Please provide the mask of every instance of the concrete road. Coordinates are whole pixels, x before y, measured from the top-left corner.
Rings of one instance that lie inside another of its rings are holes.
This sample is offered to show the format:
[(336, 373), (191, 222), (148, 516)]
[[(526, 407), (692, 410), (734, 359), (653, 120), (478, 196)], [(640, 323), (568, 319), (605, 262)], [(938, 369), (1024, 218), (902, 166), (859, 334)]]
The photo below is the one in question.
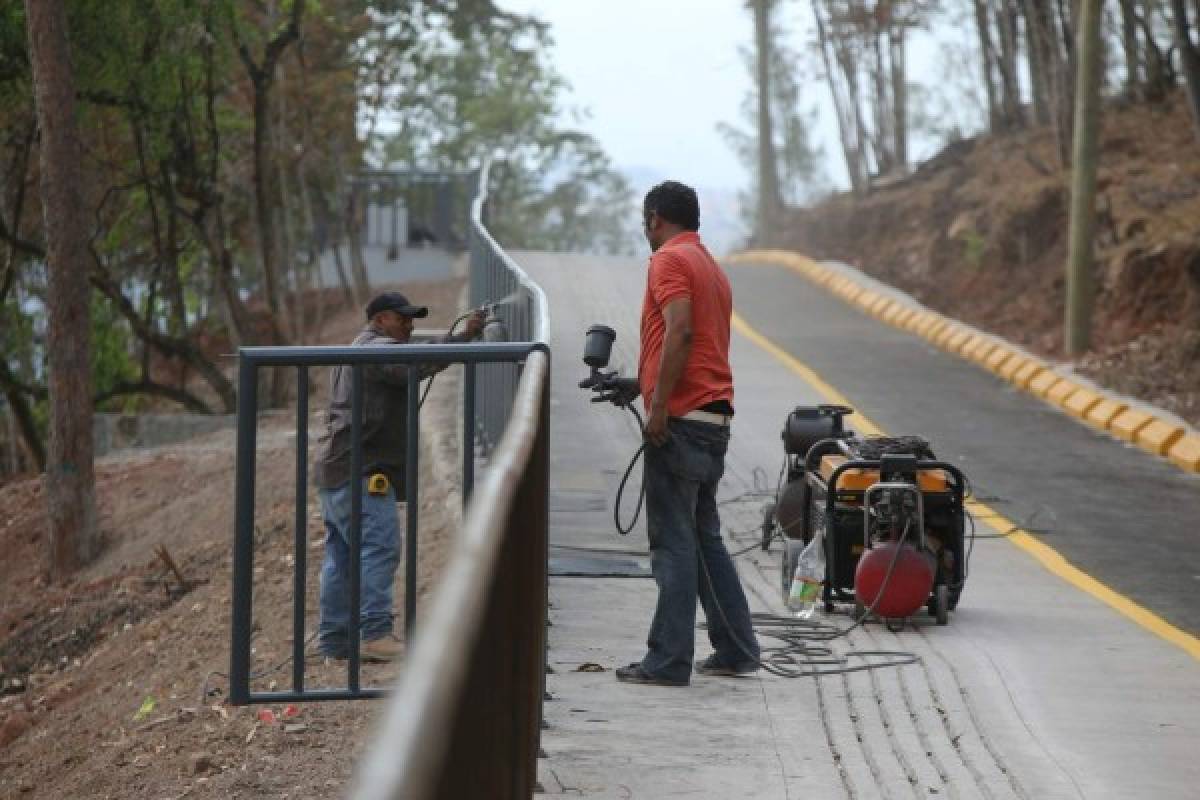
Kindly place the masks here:
[[(617, 684), (611, 670), (641, 657), (655, 596), (654, 582), (646, 577), (644, 527), (621, 539), (612, 528), (612, 502), (617, 483), (639, 441), (631, 418), (608, 406), (592, 406), (578, 387), (584, 329), (596, 321), (618, 329), (614, 364), (636, 365), (637, 319), (644, 283), (644, 262), (521, 252), (515, 256), (550, 295), (553, 349), (551, 531), (552, 554), (550, 664), (541, 778), (548, 796), (594, 797), (831, 798), (1192, 798), (1200, 780), (1200, 661), (1035, 561), (982, 523), (961, 604), (945, 628), (923, 619), (899, 634), (872, 623), (835, 643), (838, 654), (881, 649), (907, 651), (920, 658), (912, 665), (815, 678), (696, 678), (684, 690)], [(1194, 634), (1200, 627), (1198, 544), (1185, 529), (1200, 499), (1198, 482), (1011, 391), (990, 375), (860, 314), (785, 270), (763, 266), (731, 267), (737, 311), (771, 342), (812, 367), (889, 433), (916, 433), (929, 438), (940, 456), (963, 466), (993, 508), (1029, 528), (1045, 529), (1044, 541), (1094, 577)], [(791, 407), (823, 401), (822, 393), (760, 344), (736, 334), (732, 345), (738, 409), (722, 492), (724, 522), (731, 551), (755, 544), (764, 486), (773, 486), (783, 458), (778, 433)], [(754, 609), (780, 612), (778, 547), (766, 554), (753, 547), (737, 560)], [(698, 631), (697, 659), (710, 652)], [(826, 622), (847, 627), (847, 616), (834, 614)]]

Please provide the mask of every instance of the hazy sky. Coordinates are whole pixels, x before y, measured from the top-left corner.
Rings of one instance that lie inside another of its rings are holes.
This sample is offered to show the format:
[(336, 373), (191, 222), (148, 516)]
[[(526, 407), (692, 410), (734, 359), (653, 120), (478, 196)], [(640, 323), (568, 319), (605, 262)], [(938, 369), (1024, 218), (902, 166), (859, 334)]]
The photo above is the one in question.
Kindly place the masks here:
[[(499, 5), (513, 11), (533, 13), (550, 24), (555, 43), (552, 61), (572, 86), (567, 103), (591, 112), (578, 126), (596, 136), (619, 167), (639, 177), (675, 177), (705, 188), (733, 191), (748, 185), (746, 170), (716, 130), (717, 122), (726, 121), (749, 127), (740, 108), (751, 82), (739, 50), (752, 44), (752, 18), (743, 0), (499, 0)], [(924, 81), (943, 93), (951, 82), (967, 78), (970, 69), (946, 71), (941, 48), (949, 35), (942, 27), (937, 41), (919, 32), (910, 37), (908, 52), (909, 81)], [(845, 185), (845, 170), (838, 146), (835, 120), (824, 81), (810, 75), (801, 101), (819, 111), (813, 137), (825, 150), (827, 175), (836, 183)], [(811, 38), (812, 18), (807, 1), (781, 5), (788, 44), (799, 50)], [(914, 158), (926, 157), (935, 144), (914, 132)]]
[(619, 167), (628, 169), (645, 168), (703, 185), (736, 188), (746, 182), (743, 168), (715, 129), (718, 120), (736, 121), (749, 81), (737, 49), (751, 42), (751, 17), (739, 0), (502, 0), (498, 4), (513, 11), (532, 12), (550, 24), (556, 47), (551, 60), (572, 86), (569, 103), (589, 109), (591, 117), (578, 125), (596, 136)]

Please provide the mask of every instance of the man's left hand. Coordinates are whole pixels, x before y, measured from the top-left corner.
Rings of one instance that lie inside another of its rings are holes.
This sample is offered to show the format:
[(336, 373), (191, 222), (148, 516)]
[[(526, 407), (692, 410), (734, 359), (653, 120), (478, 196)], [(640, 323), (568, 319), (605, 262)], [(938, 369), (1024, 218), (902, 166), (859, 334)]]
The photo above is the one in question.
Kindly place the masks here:
[(466, 321), (466, 334), (472, 339), (478, 338), (482, 333), (487, 317), (487, 313), (485, 309), (478, 309), (473, 311)]
[(644, 434), (647, 441), (659, 447), (664, 446), (671, 436), (667, 424), (667, 412), (666, 407), (652, 408), (646, 422)]

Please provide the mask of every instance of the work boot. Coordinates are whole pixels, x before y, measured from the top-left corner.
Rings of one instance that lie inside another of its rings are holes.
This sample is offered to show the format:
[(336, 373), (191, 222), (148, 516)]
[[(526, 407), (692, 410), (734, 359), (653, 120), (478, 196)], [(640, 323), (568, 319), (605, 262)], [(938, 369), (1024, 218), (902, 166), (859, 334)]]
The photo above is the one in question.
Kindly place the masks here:
[(735, 666), (728, 665), (719, 660), (715, 652), (694, 668), (698, 673), (709, 676), (738, 677), (747, 677), (752, 675), (759, 669), (759, 665), (752, 661), (747, 661)]
[(651, 675), (645, 672), (640, 663), (634, 662), (627, 666), (618, 668), (614, 671), (619, 682), (674, 687), (684, 687), (689, 685), (689, 680), (672, 680)]
[(362, 661), (373, 663), (386, 663), (398, 660), (404, 649), (403, 644), (394, 637), (389, 635), (362, 643), (360, 653)]

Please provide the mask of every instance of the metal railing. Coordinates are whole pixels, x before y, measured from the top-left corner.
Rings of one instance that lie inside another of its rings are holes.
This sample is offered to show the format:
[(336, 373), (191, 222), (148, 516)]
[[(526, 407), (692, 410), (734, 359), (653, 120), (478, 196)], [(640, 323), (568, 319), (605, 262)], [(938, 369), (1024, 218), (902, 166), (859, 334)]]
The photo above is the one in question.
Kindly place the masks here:
[[(486, 471), (472, 494), (455, 554), (444, 575), (407, 662), (403, 678), (361, 769), (351, 796), (365, 800), (447, 798), (530, 798), (534, 792), (543, 694), (547, 595), (549, 450), (549, 350), (532, 348), (520, 371), (513, 365), (492, 364), (480, 367), (481, 396), (498, 398), (495, 407), (479, 406), (479, 437), (492, 444)], [(480, 173), (480, 191), (471, 210), (471, 305), (503, 299), (508, 301), (496, 310), (512, 338), (545, 345), (549, 314), (544, 293), (499, 246), (483, 224), (488, 168)]]
[[(384, 690), (359, 684), (359, 615), (352, 613), (346, 688), (306, 689), (304, 665), (306, 575), (308, 368), (344, 364), (352, 370), (352, 474), (361, 474), (362, 370), (369, 364), (408, 364), (411, 385), (417, 386), (418, 364), (463, 363), (463, 489), (468, 505), (452, 556), (419, 629), (410, 640), (403, 677), (385, 711), (384, 726), (367, 755), (354, 791), (363, 798), (529, 798), (534, 790), (543, 692), (547, 596), (549, 384), (548, 316), (544, 294), (497, 244), (483, 223), (488, 168), (484, 167), (470, 219), (471, 304), (504, 300), (494, 311), (507, 328), (507, 342), (379, 347), (243, 348), (240, 353), (230, 699), (234, 704), (379, 696)], [(282, 365), (297, 368), (297, 404), (294, 610), (292, 624), (292, 688), (284, 691), (254, 692), (250, 690), (253, 613), (255, 470), (258, 369)], [(410, 391), (406, 411), (408, 424), (405, 629), (412, 634), (416, 593), (419, 411), (416, 391)], [(359, 608), (361, 483), (352, 480), (350, 609)], [(474, 441), (483, 443), (489, 458), (476, 483)]]
[[(497, 243), (484, 224), (490, 164), (485, 164), (480, 171), (480, 189), (472, 205), (469, 244), (470, 269), (469, 282), (469, 305), (475, 308), (495, 303), (492, 313), (502, 324), (508, 340), (546, 342), (548, 337), (548, 312), (544, 293)], [(485, 452), (499, 441), (512, 411), (512, 400), (516, 395), (517, 369), (512, 365), (496, 364), (480, 369), (480, 379), (486, 382), (487, 395), (499, 398), (498, 402), (479, 409), (479, 425), (480, 439)]]

